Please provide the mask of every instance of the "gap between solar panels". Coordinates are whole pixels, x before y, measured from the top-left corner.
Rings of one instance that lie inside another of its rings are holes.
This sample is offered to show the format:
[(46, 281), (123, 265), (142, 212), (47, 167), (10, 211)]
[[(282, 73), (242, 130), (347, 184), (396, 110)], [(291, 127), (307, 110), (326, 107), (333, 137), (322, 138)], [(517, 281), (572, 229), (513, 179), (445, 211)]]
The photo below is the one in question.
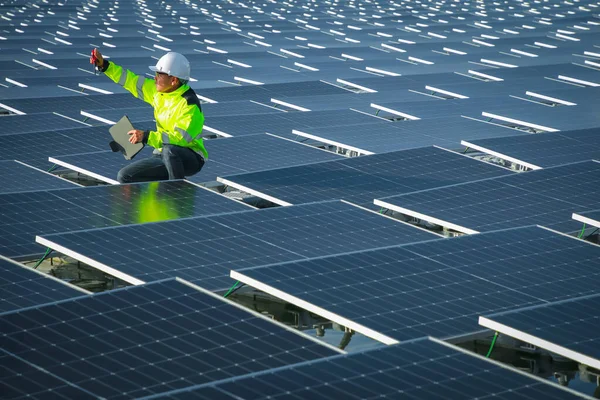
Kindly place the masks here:
[(523, 160), (518, 159), (513, 157), (509, 155), (503, 154), (482, 146), (476, 144), (465, 140), (461, 140), (461, 145), (465, 146), (468, 149), (473, 149), (477, 151), (491, 155), (510, 162), (514, 163), (517, 169), (522, 170), (521, 166), (527, 168), (531, 170), (537, 170), (543, 168), (541, 167)]

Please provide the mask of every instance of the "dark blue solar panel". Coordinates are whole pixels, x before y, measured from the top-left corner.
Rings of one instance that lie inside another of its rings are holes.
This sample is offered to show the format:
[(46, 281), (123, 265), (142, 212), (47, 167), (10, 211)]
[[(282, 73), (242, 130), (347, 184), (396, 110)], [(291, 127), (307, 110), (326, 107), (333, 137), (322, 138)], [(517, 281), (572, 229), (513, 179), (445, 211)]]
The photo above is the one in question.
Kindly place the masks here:
[(432, 340), (421, 340), (363, 352), (330, 357), (315, 361), (289, 366), (273, 371), (268, 371), (165, 393), (161, 397), (173, 399), (233, 399), (312, 398), (316, 395), (323, 398), (374, 398), (378, 397), (416, 399), (471, 399), (491, 397), (495, 399), (574, 399), (580, 396), (562, 387), (476, 356), (471, 355), (455, 347)]
[(376, 201), (378, 205), (454, 228), (462, 232), (479, 231), (490, 231), (505, 228), (538, 224), (554, 228), (563, 232), (574, 232), (581, 228), (581, 224), (571, 219), (574, 210), (584, 211), (600, 209), (600, 163), (589, 161), (534, 171), (482, 181), (462, 184), (425, 192), (384, 198)]
[[(204, 383), (337, 354), (336, 350), (223, 299), (194, 287), (185, 282), (173, 279), (137, 287), (133, 287), (0, 315), (4, 355), (12, 358), (11, 362), (3, 363), (3, 394), (9, 393), (14, 397), (29, 395), (36, 397), (51, 397), (55, 386), (61, 386), (65, 381), (92, 394), (96, 398), (134, 398)], [(35, 371), (42, 371), (64, 382), (49, 379), (37, 387), (28, 385), (23, 376), (29, 377)], [(18, 364), (15, 357), (24, 362)]]
[(486, 139), (480, 140), (470, 140), (464, 143), (467, 146), (502, 157), (510, 157), (511, 161), (516, 162), (520, 161), (529, 165), (540, 167), (548, 167), (594, 159), (600, 160), (600, 128), (582, 130), (526, 135), (518, 137)]
[(16, 161), (0, 161), (0, 176), (2, 177), (0, 181), (0, 193), (22, 192), (36, 190), (70, 188), (77, 186), (71, 182), (35, 168)]
[(550, 351), (564, 357), (573, 359), (596, 368), (600, 368), (600, 348), (598, 344), (600, 340), (600, 317), (597, 310), (600, 299), (600, 294), (521, 310), (510, 311), (506, 313), (486, 316), (480, 320), (480, 324)]
[(0, 195), (0, 254), (14, 258), (34, 255), (43, 252), (43, 248), (34, 242), (36, 235), (129, 224), (135, 224), (202, 215), (223, 213), (249, 210), (246, 206), (205, 189), (183, 181), (171, 181), (115, 186), (102, 186), (59, 190), (35, 191)]
[[(47, 158), (51, 156), (92, 152), (109, 149), (108, 144), (111, 138), (106, 125), (99, 127), (91, 127), (54, 131), (37, 132), (22, 134), (6, 135), (2, 136), (2, 142), (4, 146), (0, 159), (5, 160), (17, 160), (41, 169), (48, 170), (52, 165)], [(32, 143), (43, 144), (43, 146), (40, 145), (32, 146)]]
[(75, 128), (80, 128), (84, 126), (82, 123), (68, 119), (52, 113), (39, 113), (41, 114), (21, 115), (10, 115), (0, 117), (0, 136), (22, 133), (27, 133), (53, 130), (57, 130)]
[(149, 105), (134, 97), (130, 93), (124, 94), (98, 95), (84, 96), (85, 95), (76, 96), (50, 97), (41, 98), (6, 100), (1, 101), (3, 104), (27, 114), (50, 112), (67, 113), (75, 110), (100, 108), (101, 107), (113, 109), (117, 109), (129, 107), (149, 107)]
[[(126, 275), (122, 278), (130, 282), (151, 281), (177, 276), (194, 282), (210, 290), (221, 290), (229, 288), (234, 282), (228, 277), (231, 269), (302, 259), (313, 256), (336, 254), (359, 249), (367, 249), (387, 245), (434, 239), (435, 235), (341, 202), (328, 202), (291, 207), (281, 207), (217, 217), (188, 219), (164, 223), (108, 229), (93, 230), (75, 233), (43, 236), (52, 248), (59, 246), (70, 251), (75, 258), (84, 256), (94, 261), (91, 265), (104, 270), (110, 267)], [(121, 243), (131, 237), (144, 238), (127, 252), (123, 252)]]
[(16, 310), (22, 308), (43, 304), (69, 298), (83, 295), (83, 291), (74, 286), (71, 286), (59, 280), (30, 268), (24, 266), (2, 256), (0, 256), (0, 313)]
[(310, 127), (345, 126), (362, 124), (372, 122), (377, 120), (370, 116), (350, 110), (336, 110), (332, 111), (291, 112), (253, 115), (238, 115), (219, 117), (214, 116), (206, 121), (207, 126), (229, 134), (235, 136), (239, 136), (260, 133), (269, 133), (289, 137), (297, 137), (292, 134), (292, 130)]
[(350, 127), (345, 126), (321, 128), (296, 128), (300, 131), (324, 140), (325, 142), (338, 145), (341, 147), (361, 149), (371, 152), (378, 153), (409, 149), (434, 145), (442, 146), (448, 148), (458, 148), (461, 140), (467, 137), (475, 138), (480, 137), (509, 136), (525, 135), (523, 132), (483, 123), (460, 117), (448, 117), (411, 121), (395, 122), (385, 122), (357, 125)]
[[(504, 117), (552, 128), (558, 130), (569, 130), (595, 128), (600, 126), (600, 117), (593, 111), (598, 108), (598, 104), (580, 104), (576, 106), (571, 106), (551, 107), (533, 104), (521, 107), (509, 109), (501, 106), (482, 108), (481, 112), (489, 112)], [(476, 116), (473, 112), (469, 115)], [(526, 104), (532, 104), (528, 102), (523, 102)]]
[(512, 174), (507, 170), (468, 158), (464, 156), (434, 147), (429, 147), (410, 150), (365, 156), (298, 167), (292, 167), (260, 172), (223, 177), (223, 182), (248, 188), (288, 203), (297, 204), (323, 200), (342, 199), (373, 208), (372, 199), (402, 193), (407, 193), (486, 178)]
[[(41, 369), (33, 368), (31, 364), (18, 357), (6, 352), (3, 348), (0, 357), (0, 368), (3, 378), (2, 382), (0, 382), (0, 389), (4, 398), (11, 399), (20, 398), (26, 396), (33, 398), (45, 398), (48, 396), (54, 396), (67, 399), (71, 398), (84, 399), (90, 399), (97, 398), (93, 394), (55, 375)], [(14, 371), (23, 371), (18, 374)]]
[(593, 268), (600, 256), (600, 248), (586, 242), (554, 233), (541, 228), (532, 227), (432, 241), (425, 243), (382, 249), (234, 271), (231, 277), (291, 302), (303, 301), (303, 307), (384, 342), (402, 341), (429, 335), (442, 338), (462, 335), (478, 331), (477, 316), (595, 293), (600, 282), (600, 270)]
[[(200, 172), (186, 179), (195, 182), (204, 182), (215, 181), (218, 176), (256, 171), (340, 159), (338, 155), (268, 135), (261, 134), (247, 136), (204, 141), (210, 157)], [(118, 171), (130, 163), (120, 155), (109, 152), (88, 153), (64, 156), (52, 157), (52, 161), (65, 167), (90, 175), (95, 176), (110, 183), (115, 183)], [(152, 148), (146, 148), (135, 158), (151, 157)]]

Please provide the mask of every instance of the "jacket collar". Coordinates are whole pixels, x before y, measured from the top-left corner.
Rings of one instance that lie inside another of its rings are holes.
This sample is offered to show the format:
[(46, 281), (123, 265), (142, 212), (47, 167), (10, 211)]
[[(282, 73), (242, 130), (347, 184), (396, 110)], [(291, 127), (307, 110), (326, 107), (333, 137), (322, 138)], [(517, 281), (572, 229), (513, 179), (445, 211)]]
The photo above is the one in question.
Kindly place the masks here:
[(159, 92), (160, 95), (165, 96), (171, 97), (180, 96), (184, 93), (190, 88), (189, 85), (186, 84), (179, 87), (179, 88), (171, 92), (166, 92), (168, 93), (163, 92)]

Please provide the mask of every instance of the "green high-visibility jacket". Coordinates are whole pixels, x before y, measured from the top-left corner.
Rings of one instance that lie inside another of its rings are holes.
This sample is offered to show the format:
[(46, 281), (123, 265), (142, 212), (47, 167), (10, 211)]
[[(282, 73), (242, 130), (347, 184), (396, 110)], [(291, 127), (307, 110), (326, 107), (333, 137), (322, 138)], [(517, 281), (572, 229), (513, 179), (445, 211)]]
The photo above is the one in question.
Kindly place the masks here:
[(187, 85), (183, 85), (173, 92), (163, 93), (157, 91), (154, 79), (144, 78), (111, 62), (105, 61), (108, 65), (104, 71), (110, 79), (122, 86), (136, 97), (152, 105), (157, 126), (155, 131), (145, 132), (144, 138), (150, 146), (160, 149), (166, 144), (188, 147), (197, 152), (201, 153), (206, 160), (209, 156), (205, 148), (201, 134), (204, 122), (204, 116), (198, 99), (194, 91)]

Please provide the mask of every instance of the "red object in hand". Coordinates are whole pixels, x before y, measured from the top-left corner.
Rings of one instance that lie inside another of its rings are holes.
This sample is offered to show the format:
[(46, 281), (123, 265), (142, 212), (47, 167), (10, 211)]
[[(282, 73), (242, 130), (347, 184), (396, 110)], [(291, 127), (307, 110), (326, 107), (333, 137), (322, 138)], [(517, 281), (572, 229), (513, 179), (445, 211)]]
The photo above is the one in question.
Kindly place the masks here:
[(93, 66), (94, 73), (96, 73), (97, 69), (97, 65), (98, 59), (95, 54), (94, 50), (91, 51), (90, 63), (94, 65)]

